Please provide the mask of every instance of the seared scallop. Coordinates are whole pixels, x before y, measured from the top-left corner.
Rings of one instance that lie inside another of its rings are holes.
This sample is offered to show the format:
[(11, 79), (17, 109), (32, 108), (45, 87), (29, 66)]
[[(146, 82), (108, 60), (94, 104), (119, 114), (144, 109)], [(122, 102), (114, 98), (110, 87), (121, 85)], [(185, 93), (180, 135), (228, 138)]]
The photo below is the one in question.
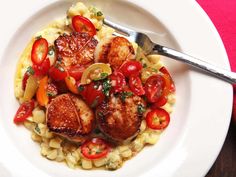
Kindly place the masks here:
[(97, 40), (86, 33), (82, 33), (74, 32), (70, 34), (71, 35), (66, 34), (59, 36), (55, 41), (55, 46), (57, 55), (57, 59), (58, 61), (62, 61), (65, 66), (67, 67), (73, 65), (82, 65), (94, 62), (94, 52), (98, 42)]
[(97, 109), (96, 112), (96, 118), (98, 126), (102, 133), (103, 133), (108, 137), (114, 141), (119, 142), (119, 143), (132, 138), (136, 136), (139, 130), (141, 124), (143, 113), (139, 111), (140, 106), (145, 108), (145, 102), (141, 97), (134, 95), (130, 95), (131, 92), (125, 92), (117, 96), (112, 95), (107, 102), (102, 103)]
[(77, 141), (81, 142), (85, 140), (86, 135), (88, 135), (92, 130), (94, 122), (94, 116), (93, 112), (86, 104), (83, 100), (74, 95), (70, 94), (62, 94), (53, 99), (49, 105), (48, 105), (46, 113), (47, 125), (50, 131), (51, 131), (69, 139), (75, 141)]
[(98, 62), (109, 63), (113, 69), (117, 69), (118, 68), (122, 65), (124, 61), (132, 59), (134, 59), (135, 55), (134, 49), (132, 45), (126, 38), (122, 37), (115, 37), (111, 38), (107, 38), (101, 41), (100, 41), (95, 50), (95, 62)]

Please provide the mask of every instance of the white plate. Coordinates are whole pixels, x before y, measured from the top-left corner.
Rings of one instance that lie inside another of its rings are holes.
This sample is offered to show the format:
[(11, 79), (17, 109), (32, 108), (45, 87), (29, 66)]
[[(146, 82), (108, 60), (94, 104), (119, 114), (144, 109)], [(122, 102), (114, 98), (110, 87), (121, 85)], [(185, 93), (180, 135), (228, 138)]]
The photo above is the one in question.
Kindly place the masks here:
[[(232, 90), (231, 85), (203, 74), (178, 62), (168, 59), (164, 59), (174, 78), (177, 89), (177, 102), (172, 115), (171, 124), (162, 135), (160, 140), (155, 146), (147, 147), (136, 156), (124, 164), (122, 168), (116, 171), (107, 171), (99, 170), (87, 171), (78, 169), (73, 171), (61, 163), (52, 162), (41, 157), (39, 151), (39, 145), (33, 142), (28, 131), (21, 126), (14, 125), (12, 120), (18, 105), (13, 92), (13, 82), (16, 64), (21, 52), (34, 33), (54, 19), (63, 16), (71, 3), (67, 0), (57, 2), (45, 0), (30, 1), (24, 0), (14, 0), (1, 2), (0, 11), (1, 28), (0, 41), (0, 69), (1, 73), (0, 82), (0, 137), (1, 141), (0, 152), (0, 176), (28, 177), (37, 176), (44, 177), (55, 176), (62, 177), (66, 176), (101, 177), (133, 176), (190, 177), (197, 177), (205, 175), (215, 160), (221, 148), (225, 138), (230, 120), (232, 101)], [(226, 53), (221, 40), (217, 32), (207, 16), (195, 1), (185, 0), (180, 1), (166, 0), (138, 0), (122, 1), (101, 0), (93, 2), (101, 8), (106, 16), (111, 19), (130, 26), (159, 33), (152, 38), (156, 41), (181, 50), (192, 55), (206, 60), (229, 70), (229, 65)]]

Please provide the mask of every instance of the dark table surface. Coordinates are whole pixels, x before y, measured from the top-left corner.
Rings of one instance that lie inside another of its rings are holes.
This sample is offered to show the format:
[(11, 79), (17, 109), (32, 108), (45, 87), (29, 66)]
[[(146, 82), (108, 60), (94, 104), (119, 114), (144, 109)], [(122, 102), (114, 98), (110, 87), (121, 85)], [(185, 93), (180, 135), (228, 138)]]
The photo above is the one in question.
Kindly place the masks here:
[(230, 127), (228, 132), (227, 137), (224, 144), (222, 149), (217, 159), (212, 167), (206, 176), (207, 177), (236, 177), (236, 123), (232, 122), (231, 121)]

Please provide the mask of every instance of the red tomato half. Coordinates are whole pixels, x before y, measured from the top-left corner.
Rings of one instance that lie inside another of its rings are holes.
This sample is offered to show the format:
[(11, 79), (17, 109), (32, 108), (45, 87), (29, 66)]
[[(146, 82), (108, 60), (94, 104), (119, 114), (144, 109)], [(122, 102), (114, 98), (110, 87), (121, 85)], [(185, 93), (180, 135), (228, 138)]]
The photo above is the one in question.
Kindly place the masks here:
[(141, 79), (137, 76), (131, 76), (129, 80), (129, 85), (132, 92), (137, 95), (140, 96), (145, 94), (145, 91), (143, 87)]
[(14, 123), (17, 123), (15, 124), (19, 123), (24, 122), (28, 117), (32, 115), (32, 112), (34, 108), (34, 101), (32, 100), (28, 102), (23, 102), (25, 103), (21, 104), (16, 113), (14, 119)]
[(58, 95), (58, 89), (56, 85), (52, 83), (49, 83), (47, 86), (47, 87), (46, 91), (48, 96), (51, 97), (56, 97), (54, 96)]
[(50, 62), (49, 58), (45, 58), (47, 59), (44, 59), (42, 63), (39, 65), (34, 64), (32, 68), (33, 68), (34, 71), (36, 76), (43, 76), (47, 74), (50, 68)]
[(168, 99), (166, 95), (162, 95), (158, 100), (157, 102), (153, 103), (152, 108), (159, 108), (163, 106), (167, 103)]
[(69, 76), (73, 77), (74, 79), (78, 81), (79, 80), (81, 79), (83, 73), (87, 67), (88, 66), (82, 65), (80, 66), (79, 64), (78, 66), (74, 66), (69, 69), (68, 72)]
[(106, 156), (109, 152), (111, 148), (110, 147), (103, 139), (99, 138), (94, 138), (90, 140), (85, 142), (81, 147), (81, 152), (85, 158), (86, 157), (88, 159), (98, 159)]
[(116, 72), (111, 73), (113, 74), (108, 77), (110, 78), (112, 87), (112, 91), (115, 93), (121, 92), (126, 84), (125, 76), (120, 72), (114, 71)]
[(166, 84), (166, 91), (164, 91), (168, 93), (167, 94), (171, 92), (171, 93), (175, 92), (175, 86), (172, 78), (167, 69), (163, 66), (160, 70), (160, 73), (161, 71), (164, 75), (163, 76), (165, 80)]
[(122, 65), (119, 70), (127, 77), (130, 77), (131, 75), (133, 76), (137, 76), (139, 75), (141, 70), (142, 70), (142, 64), (140, 62), (136, 61), (127, 61), (123, 64)]
[(87, 104), (91, 107), (94, 108), (96, 107), (104, 101), (105, 97), (103, 90), (102, 83), (98, 82), (93, 82), (87, 85), (80, 85), (78, 88), (80, 94), (84, 99)]
[(67, 72), (60, 64), (56, 63), (55, 65), (50, 68), (49, 72), (49, 76), (56, 81), (60, 81), (65, 79), (67, 76)]
[(159, 109), (155, 109), (149, 112), (148, 113), (146, 117), (147, 126), (152, 129), (159, 130), (161, 130), (165, 128), (169, 125), (170, 119), (169, 113), (164, 110), (165, 109), (157, 108)]
[(22, 89), (25, 90), (28, 78), (29, 78), (30, 74), (30, 73), (26, 71), (23, 77), (22, 84)]
[(79, 15), (75, 16), (72, 19), (72, 25), (75, 31), (80, 32), (85, 32), (89, 34), (90, 36), (94, 36), (96, 33), (96, 29), (92, 22), (87, 18)]
[(33, 45), (31, 53), (31, 59), (33, 63), (33, 64), (40, 65), (46, 57), (48, 53), (48, 44), (47, 40), (43, 38), (40, 38), (36, 40)]
[(162, 97), (165, 86), (165, 78), (164, 80), (163, 76), (159, 75), (152, 75), (154, 76), (150, 76), (147, 80), (145, 84), (145, 90), (148, 101), (152, 103), (156, 102)]

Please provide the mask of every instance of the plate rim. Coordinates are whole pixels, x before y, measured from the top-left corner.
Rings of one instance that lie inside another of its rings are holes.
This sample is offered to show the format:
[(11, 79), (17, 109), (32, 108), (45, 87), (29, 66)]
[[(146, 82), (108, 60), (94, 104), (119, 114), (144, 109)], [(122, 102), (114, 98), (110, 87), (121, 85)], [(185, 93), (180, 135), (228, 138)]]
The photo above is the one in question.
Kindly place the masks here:
[[(183, 1), (183, 3), (188, 3), (190, 4), (189, 8), (191, 6), (197, 9), (198, 9), (199, 13), (204, 17), (208, 24), (215, 36), (217, 41), (221, 46), (221, 50), (222, 50), (224, 54), (223, 54), (225, 59), (228, 59), (227, 54), (222, 41), (219, 34), (213, 24), (209, 18), (206, 14), (197, 3), (198, 2), (192, 1)], [(43, 1), (31, 2), (31, 5), (27, 5), (32, 7), (30, 12), (26, 12), (25, 15), (22, 15), (22, 19), (18, 21), (15, 25), (16, 28), (17, 24), (19, 28), (23, 22), (24, 23), (26, 19), (27, 21), (27, 16), (31, 14), (31, 15), (35, 13), (34, 12), (39, 10), (52, 3), (56, 1), (57, 0), (52, 0), (48, 1)], [(223, 145), (225, 138), (227, 134), (227, 130), (222, 136), (223, 140), (220, 147), (218, 147), (218, 152), (214, 159), (215, 160), (211, 160), (212, 162), (203, 172), (202, 170), (202, 175), (205, 175), (212, 165), (220, 152), (221, 149)], [(228, 93), (231, 98), (230, 102), (232, 103), (233, 99), (233, 92), (231, 84), (230, 86), (226, 84), (225, 83), (225, 87), (229, 87), (230, 93)], [(144, 0), (140, 1), (140, 2), (137, 0), (128, 0), (131, 2), (141, 6), (142, 5), (144, 5)], [(229, 64), (229, 60), (225, 61), (225, 66), (228, 70), (230, 68)], [(169, 28), (168, 24), (164, 22), (163, 24), (167, 27), (168, 30), (170, 30), (171, 34), (174, 34), (170, 28)], [(228, 130), (229, 125), (231, 116), (227, 116), (229, 117), (227, 122), (226, 125), (228, 122), (228, 126), (226, 129)], [(175, 34), (174, 37), (178, 43), (178, 41), (178, 35)], [(227, 113), (231, 115), (232, 108), (232, 106)], [(179, 43), (177, 44), (179, 44), (181, 48), (185, 51), (185, 47), (184, 47)], [(3, 56), (2, 55), (4, 50), (1, 50), (0, 52), (0, 56)], [(8, 32), (8, 34), (10, 34), (14, 32), (14, 30)], [(151, 0), (150, 2), (155, 2), (155, 0)], [(9, 36), (5, 38), (13, 37), (12, 36), (12, 35)], [(3, 46), (3, 43), (0, 43), (0, 46)], [(153, 174), (149, 173), (148, 176)], [(27, 0), (24, 1), (28, 3)], [(155, 17), (156, 15), (152, 13)], [(1, 61), (2, 59), (2, 57), (0, 59)]]

